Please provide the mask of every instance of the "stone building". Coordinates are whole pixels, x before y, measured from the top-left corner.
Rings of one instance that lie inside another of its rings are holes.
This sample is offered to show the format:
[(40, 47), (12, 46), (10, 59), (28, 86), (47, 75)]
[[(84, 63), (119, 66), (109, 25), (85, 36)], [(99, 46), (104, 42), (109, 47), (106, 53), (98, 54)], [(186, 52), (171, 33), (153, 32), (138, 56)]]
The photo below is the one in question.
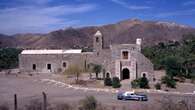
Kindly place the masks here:
[(59, 73), (63, 71), (68, 68), (69, 65), (79, 64), (83, 64), (86, 69), (87, 65), (88, 64), (92, 63), (94, 64), (98, 64), (102, 65), (105, 70), (106, 74), (106, 76), (114, 77), (115, 76), (122, 80), (127, 79), (131, 81), (144, 75), (150, 80), (154, 79), (153, 65), (141, 52), (141, 39), (137, 39), (135, 44), (114, 44), (109, 46), (111, 47), (107, 48), (103, 48), (103, 37), (102, 32), (98, 31), (94, 34), (93, 41), (93, 52), (84, 52), (83, 53), (81, 49), (67, 50), (23, 50), (19, 57), (19, 64), (20, 72), (23, 73), (46, 73), (50, 74), (55, 73)]

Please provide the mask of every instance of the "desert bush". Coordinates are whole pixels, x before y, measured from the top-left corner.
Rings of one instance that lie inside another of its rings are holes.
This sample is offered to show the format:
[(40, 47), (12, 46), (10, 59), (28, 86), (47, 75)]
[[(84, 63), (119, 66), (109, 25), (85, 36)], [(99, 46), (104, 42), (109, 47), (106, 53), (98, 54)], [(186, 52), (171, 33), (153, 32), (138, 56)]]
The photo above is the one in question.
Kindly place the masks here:
[(139, 87), (140, 85), (140, 88), (148, 89), (149, 87), (149, 82), (146, 76), (144, 75), (140, 80)]
[(183, 100), (176, 101), (170, 98), (166, 97), (166, 99), (161, 99), (163, 100), (159, 101), (160, 103), (160, 107), (161, 109), (159, 110), (193, 110), (190, 106), (189, 108), (190, 105), (187, 101)]
[(160, 83), (156, 83), (155, 86), (156, 89), (159, 90), (161, 89), (161, 84)]
[(6, 104), (0, 104), (0, 110), (9, 110), (9, 106)]
[(80, 105), (79, 110), (96, 110), (97, 106), (97, 99), (96, 101), (95, 97), (91, 96), (87, 96), (86, 98), (80, 101)]
[(139, 88), (139, 81), (140, 83), (139, 79), (136, 79), (132, 81), (131, 84), (132, 88)]
[(118, 77), (113, 77), (112, 83), (112, 87), (115, 88), (120, 88), (121, 86), (120, 81)]
[(112, 86), (112, 82), (111, 78), (108, 77), (104, 79), (104, 85), (107, 86)]
[(143, 77), (132, 81), (131, 84), (132, 88), (142, 88), (146, 89), (149, 88), (149, 81), (148, 80), (145, 76)]
[(166, 86), (172, 88), (176, 88), (176, 84), (175, 79), (174, 81), (171, 77), (167, 76), (163, 76), (165, 77), (162, 77), (161, 82), (164, 84), (166, 84)]
[(69, 65), (68, 67), (64, 72), (64, 74), (69, 75), (73, 75), (75, 78), (75, 83), (78, 84), (79, 78), (83, 72), (83, 69), (81, 64), (79, 65), (80, 64), (77, 64), (73, 65)]

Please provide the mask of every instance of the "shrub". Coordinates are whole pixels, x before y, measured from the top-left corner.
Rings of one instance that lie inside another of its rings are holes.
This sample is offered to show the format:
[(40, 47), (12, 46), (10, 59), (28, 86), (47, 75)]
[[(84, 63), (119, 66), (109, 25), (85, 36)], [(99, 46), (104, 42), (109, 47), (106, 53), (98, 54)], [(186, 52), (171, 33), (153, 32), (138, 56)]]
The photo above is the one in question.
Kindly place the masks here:
[(149, 88), (149, 84), (147, 83), (149, 83), (148, 79), (144, 76), (140, 79), (139, 87), (140, 85), (140, 88), (145, 88), (143, 89)]
[(112, 87), (115, 88), (120, 88), (121, 86), (120, 81), (118, 77), (113, 77), (112, 83)]
[(132, 88), (139, 88), (139, 81), (140, 83), (139, 79), (135, 79), (137, 80), (133, 80), (131, 83)]
[(143, 89), (149, 88), (149, 83), (148, 79), (144, 76), (143, 77), (132, 81), (131, 84), (132, 88), (145, 88)]
[(96, 110), (97, 106), (97, 99), (96, 101), (95, 97), (91, 96), (87, 96), (86, 98), (80, 101), (81, 105), (80, 104), (79, 110)]
[(83, 72), (83, 70), (82, 65), (76, 64), (74, 65), (69, 65), (68, 68), (63, 72), (68, 75), (73, 75), (75, 78), (75, 83), (78, 84), (79, 78)]
[(174, 81), (171, 77), (167, 76), (163, 76), (165, 77), (162, 77), (161, 82), (164, 84), (166, 84), (166, 86), (172, 88), (176, 88), (176, 84), (175, 79)]
[(193, 110), (193, 104), (192, 104), (188, 101), (183, 99), (181, 100), (176, 101), (172, 98), (168, 96), (166, 96), (159, 101), (160, 105), (160, 109), (158, 110)]
[(161, 89), (161, 84), (160, 83), (156, 83), (155, 86), (156, 89), (159, 90)]
[(112, 86), (112, 82), (111, 78), (108, 77), (104, 79), (104, 85), (107, 86)]

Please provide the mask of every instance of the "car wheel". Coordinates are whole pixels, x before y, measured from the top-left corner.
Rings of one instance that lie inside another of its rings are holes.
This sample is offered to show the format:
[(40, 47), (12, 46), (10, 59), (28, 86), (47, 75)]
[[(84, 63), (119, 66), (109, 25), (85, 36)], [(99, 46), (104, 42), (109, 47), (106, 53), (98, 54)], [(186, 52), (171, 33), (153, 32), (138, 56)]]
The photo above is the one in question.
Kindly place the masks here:
[(121, 97), (117, 97), (118, 100), (122, 100), (122, 98)]
[(141, 101), (142, 99), (143, 98), (138, 98), (138, 101)]

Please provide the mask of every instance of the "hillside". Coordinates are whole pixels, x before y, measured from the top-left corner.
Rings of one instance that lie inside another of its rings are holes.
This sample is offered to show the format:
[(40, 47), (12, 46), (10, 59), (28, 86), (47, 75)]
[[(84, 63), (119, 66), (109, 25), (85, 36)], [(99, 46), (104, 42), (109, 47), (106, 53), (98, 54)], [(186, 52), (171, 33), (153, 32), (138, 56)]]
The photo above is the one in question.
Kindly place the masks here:
[(4, 46), (16, 47), (25, 48), (65, 48), (86, 47), (91, 47), (92, 45), (92, 38), (94, 33), (98, 30), (99, 30), (103, 33), (104, 37), (104, 46), (107, 47), (111, 44), (116, 43), (116, 44), (123, 43), (135, 43), (135, 39), (138, 38), (142, 38), (143, 40), (143, 44), (144, 46), (148, 46), (159, 43), (160, 42), (166, 42), (172, 40), (181, 40), (181, 39), (184, 34), (193, 33), (195, 34), (195, 29), (191, 27), (186, 26), (173, 23), (163, 22), (146, 21), (142, 21), (137, 19), (129, 19), (131, 20), (126, 20), (119, 22), (115, 24), (111, 24), (100, 26), (94, 26), (78, 28), (68, 28), (64, 30), (59, 30), (55, 31), (45, 34), (18, 34), (11, 37), (0, 37), (1, 45)]
[(0, 34), (0, 47), (16, 47), (17, 45), (17, 39), (11, 36), (7, 36), (7, 35)]

